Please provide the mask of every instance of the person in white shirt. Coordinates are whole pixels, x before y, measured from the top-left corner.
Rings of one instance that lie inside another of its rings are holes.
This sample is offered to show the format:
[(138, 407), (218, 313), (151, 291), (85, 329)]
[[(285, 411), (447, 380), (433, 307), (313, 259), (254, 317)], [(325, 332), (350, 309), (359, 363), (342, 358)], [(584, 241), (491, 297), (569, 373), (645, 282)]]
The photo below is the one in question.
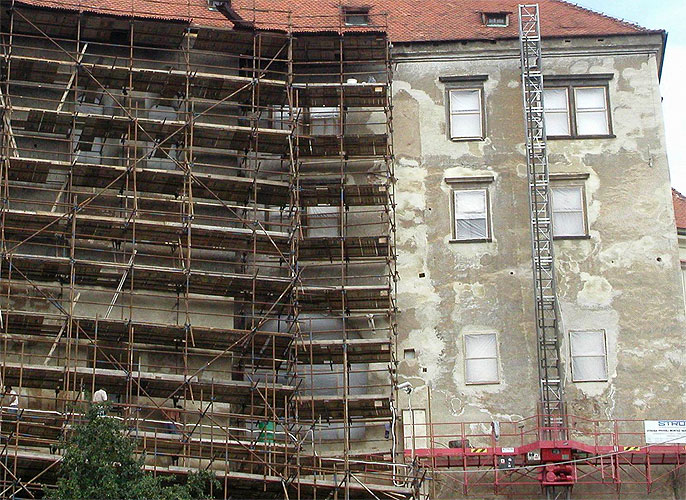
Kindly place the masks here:
[(6, 394), (9, 398), (9, 409), (10, 413), (18, 414), (19, 405), (19, 397), (17, 392), (10, 386), (6, 386), (5, 391)]
[(98, 403), (100, 404), (105, 402), (108, 400), (108, 396), (105, 390), (101, 388), (96, 391), (93, 395), (92, 400), (93, 403)]

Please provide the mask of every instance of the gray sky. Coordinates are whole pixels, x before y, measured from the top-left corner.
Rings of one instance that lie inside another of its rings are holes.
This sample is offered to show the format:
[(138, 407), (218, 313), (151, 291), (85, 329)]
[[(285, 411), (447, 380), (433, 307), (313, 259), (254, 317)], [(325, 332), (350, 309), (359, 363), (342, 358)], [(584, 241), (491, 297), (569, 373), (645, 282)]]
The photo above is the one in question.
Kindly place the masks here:
[(648, 28), (665, 29), (668, 33), (667, 47), (661, 85), (669, 160), (673, 187), (686, 194), (686, 95), (684, 91), (686, 79), (686, 10), (686, 0), (576, 0), (577, 4), (617, 17), (622, 18)]

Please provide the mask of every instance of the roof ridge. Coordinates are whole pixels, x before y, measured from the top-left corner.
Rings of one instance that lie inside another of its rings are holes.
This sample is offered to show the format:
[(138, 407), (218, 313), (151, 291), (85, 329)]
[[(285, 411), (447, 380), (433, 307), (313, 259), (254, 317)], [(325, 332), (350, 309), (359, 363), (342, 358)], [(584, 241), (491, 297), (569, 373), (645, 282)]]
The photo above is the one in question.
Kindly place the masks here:
[(621, 23), (622, 25), (646, 32), (650, 32), (655, 30), (643, 26), (637, 23), (613, 16), (607, 14), (601, 11), (596, 10), (588, 7), (583, 6), (577, 3), (573, 2), (569, 0), (554, 0), (566, 4), (578, 10), (582, 11), (603, 17), (607, 19)]

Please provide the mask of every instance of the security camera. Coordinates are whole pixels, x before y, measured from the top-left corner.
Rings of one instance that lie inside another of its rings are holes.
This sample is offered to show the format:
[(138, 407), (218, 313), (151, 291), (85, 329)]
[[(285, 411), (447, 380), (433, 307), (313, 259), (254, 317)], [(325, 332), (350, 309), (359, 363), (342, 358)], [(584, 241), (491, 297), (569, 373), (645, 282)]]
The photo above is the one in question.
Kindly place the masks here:
[(397, 389), (400, 390), (405, 390), (406, 393), (409, 394), (411, 393), (413, 388), (411, 384), (408, 382), (404, 382), (398, 385), (397, 384)]

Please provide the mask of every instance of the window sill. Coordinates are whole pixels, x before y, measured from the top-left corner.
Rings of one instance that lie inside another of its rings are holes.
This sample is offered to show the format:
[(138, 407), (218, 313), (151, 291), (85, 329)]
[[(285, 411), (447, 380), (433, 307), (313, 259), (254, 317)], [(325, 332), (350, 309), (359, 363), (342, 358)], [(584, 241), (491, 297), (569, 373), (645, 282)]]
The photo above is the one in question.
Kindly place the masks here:
[(587, 135), (583, 136), (579, 135), (575, 136), (547, 136), (547, 139), (552, 140), (574, 140), (597, 139), (613, 139), (617, 136), (613, 134), (607, 134), (605, 135)]
[(591, 235), (579, 235), (575, 236), (554, 236), (553, 239), (554, 241), (561, 240), (586, 240), (591, 239)]
[(500, 383), (500, 381), (486, 381), (484, 382), (465, 382), (465, 385), (471, 385), (469, 386), (480, 385), (499, 385)]
[(609, 379), (603, 379), (599, 380), (572, 380), (573, 383), (605, 383), (609, 381)]
[(449, 243), (488, 243), (492, 242), (492, 238), (488, 238), (486, 239), (451, 239), (450, 238)]
[(450, 140), (452, 142), (471, 142), (484, 141), (486, 137), (464, 137), (466, 138), (458, 137), (451, 137)]

